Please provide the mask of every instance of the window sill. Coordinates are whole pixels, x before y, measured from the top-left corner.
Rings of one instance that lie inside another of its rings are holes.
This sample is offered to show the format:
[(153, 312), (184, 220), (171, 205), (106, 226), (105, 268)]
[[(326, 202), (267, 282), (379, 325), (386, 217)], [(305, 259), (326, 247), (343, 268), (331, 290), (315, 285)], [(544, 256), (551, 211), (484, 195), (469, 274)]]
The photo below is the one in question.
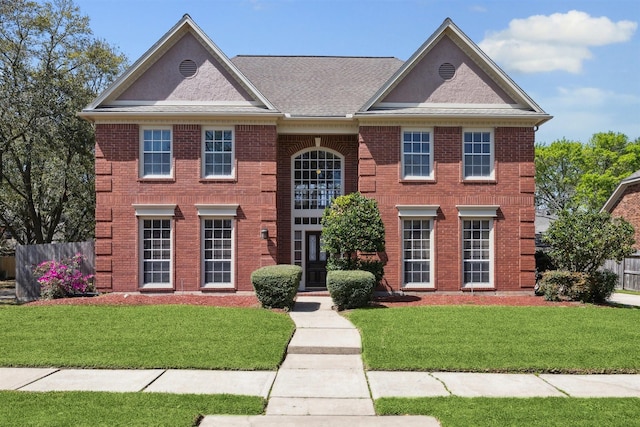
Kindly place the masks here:
[(430, 178), (427, 177), (423, 178), (402, 178), (398, 181), (402, 184), (436, 184), (437, 182), (438, 181), (434, 178)]

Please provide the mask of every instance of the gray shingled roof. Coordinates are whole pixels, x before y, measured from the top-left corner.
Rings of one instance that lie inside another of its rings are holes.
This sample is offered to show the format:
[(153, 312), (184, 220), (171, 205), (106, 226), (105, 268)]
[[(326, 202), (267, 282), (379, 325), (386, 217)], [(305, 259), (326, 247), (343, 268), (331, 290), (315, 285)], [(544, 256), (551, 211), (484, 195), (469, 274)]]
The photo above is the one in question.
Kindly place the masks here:
[(234, 64), (279, 111), (296, 116), (325, 117), (330, 116), (343, 117), (348, 114), (355, 114), (399, 68), (404, 62), (396, 58), (386, 57), (327, 57), (305, 56), (243, 56), (231, 58)]

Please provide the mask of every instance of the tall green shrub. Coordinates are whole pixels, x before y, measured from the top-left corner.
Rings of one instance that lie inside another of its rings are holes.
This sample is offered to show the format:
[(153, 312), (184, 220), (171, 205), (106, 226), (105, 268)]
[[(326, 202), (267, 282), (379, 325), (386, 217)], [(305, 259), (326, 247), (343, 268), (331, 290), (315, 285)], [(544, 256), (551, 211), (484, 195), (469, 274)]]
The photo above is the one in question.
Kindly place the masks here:
[(329, 207), (325, 209), (322, 219), (323, 250), (328, 253), (327, 271), (363, 269), (372, 273), (378, 282), (382, 279), (384, 272), (384, 262), (368, 257), (362, 257), (362, 253), (376, 253), (385, 251), (385, 231), (376, 200), (367, 198), (358, 192), (336, 198)]

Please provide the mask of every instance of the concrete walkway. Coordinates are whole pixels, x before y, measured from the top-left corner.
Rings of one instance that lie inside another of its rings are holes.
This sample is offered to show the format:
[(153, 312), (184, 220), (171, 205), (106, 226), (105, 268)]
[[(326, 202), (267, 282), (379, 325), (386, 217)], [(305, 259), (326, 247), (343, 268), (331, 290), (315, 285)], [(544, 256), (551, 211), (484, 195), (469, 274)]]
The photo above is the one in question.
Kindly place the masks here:
[[(299, 295), (291, 317), (296, 325), (296, 331), (289, 344), (286, 358), (278, 371), (215, 371), (193, 370), (97, 370), (41, 368), (0, 368), (0, 390), (47, 391), (85, 390), (119, 392), (150, 392), (253, 395), (269, 399), (265, 416), (206, 416), (200, 426), (255, 426), (259, 427), (299, 425), (340, 427), (377, 426), (439, 426), (437, 419), (422, 416), (376, 417), (372, 401), (381, 397), (476, 396), (499, 397), (640, 397), (640, 375), (553, 375), (431, 372), (393, 372), (365, 371), (361, 359), (361, 341), (358, 331), (349, 321), (331, 309), (331, 298)], [(631, 295), (632, 299), (611, 299), (621, 304), (640, 305), (640, 297)]]

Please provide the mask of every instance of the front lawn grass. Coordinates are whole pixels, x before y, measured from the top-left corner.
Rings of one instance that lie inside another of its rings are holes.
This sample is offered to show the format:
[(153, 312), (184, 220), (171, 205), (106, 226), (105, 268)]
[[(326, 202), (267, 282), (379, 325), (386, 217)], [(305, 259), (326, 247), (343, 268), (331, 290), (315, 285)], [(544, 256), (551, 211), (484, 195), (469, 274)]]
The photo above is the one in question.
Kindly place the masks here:
[(264, 410), (265, 402), (262, 398), (249, 396), (142, 393), (68, 392), (53, 392), (39, 393), (12, 391), (1, 391), (0, 396), (0, 425), (5, 426), (165, 426), (172, 427), (181, 426), (188, 427), (197, 425), (202, 415), (222, 414), (245, 415), (260, 415)]
[(640, 399), (634, 398), (535, 398), (466, 398), (452, 397), (418, 398), (413, 399), (401, 398), (382, 398), (375, 402), (376, 413), (383, 415), (425, 415), (437, 417), (443, 427), (500, 427), (507, 426), (548, 427), (556, 426), (567, 427), (618, 426), (622, 427), (639, 425)]
[(15, 367), (28, 367), (139, 368), (213, 369), (240, 370), (274, 370), (281, 363), (295, 326), (287, 314), (258, 309), (209, 307), (177, 305), (141, 306), (61, 306), (0, 306), (0, 343), (4, 343), (0, 355), (0, 366)]
[(361, 331), (365, 366), (371, 370), (469, 371), (478, 372), (615, 373), (640, 373), (640, 327), (640, 310), (621, 308), (606, 308), (590, 306), (568, 307), (443, 306), (378, 309), (362, 309), (345, 314)]

